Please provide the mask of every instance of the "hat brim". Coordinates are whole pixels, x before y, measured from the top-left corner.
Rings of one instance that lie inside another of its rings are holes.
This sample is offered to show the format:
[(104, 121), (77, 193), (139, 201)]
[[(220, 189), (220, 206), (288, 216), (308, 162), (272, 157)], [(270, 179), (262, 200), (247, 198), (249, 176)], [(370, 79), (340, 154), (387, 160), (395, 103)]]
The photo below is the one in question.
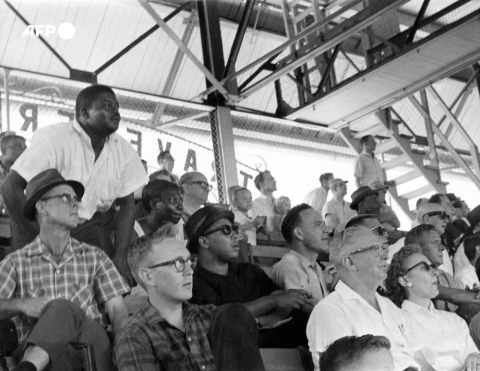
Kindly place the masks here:
[(359, 203), (365, 198), (371, 195), (375, 195), (378, 196), (378, 190), (372, 190), (368, 191), (359, 195), (351, 202), (350, 207), (353, 210), (357, 210), (358, 206)]
[(74, 190), (78, 198), (81, 199), (83, 196), (85, 191), (83, 185), (79, 182), (71, 180), (59, 180), (59, 181), (51, 183), (44, 187), (40, 189), (28, 199), (24, 206), (23, 211), (24, 216), (29, 220), (35, 221), (36, 208), (35, 206), (36, 204), (44, 194), (53, 188), (59, 185), (65, 184), (71, 186)]
[(197, 229), (193, 235), (189, 239), (187, 244), (187, 248), (191, 254), (198, 254), (198, 240), (209, 227), (217, 221), (221, 219), (228, 219), (232, 224), (234, 221), (234, 214), (230, 211), (226, 210), (215, 214), (212, 216), (206, 218)]

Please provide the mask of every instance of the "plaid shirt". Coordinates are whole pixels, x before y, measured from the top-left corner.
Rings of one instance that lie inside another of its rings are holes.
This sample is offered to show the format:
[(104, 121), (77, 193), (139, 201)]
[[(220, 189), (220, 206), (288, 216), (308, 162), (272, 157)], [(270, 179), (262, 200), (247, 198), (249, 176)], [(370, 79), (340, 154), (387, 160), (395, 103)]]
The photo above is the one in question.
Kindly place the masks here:
[[(71, 238), (59, 262), (55, 262), (52, 256), (38, 236), (34, 241), (23, 248), (8, 255), (0, 264), (0, 299), (29, 298), (46, 297), (54, 299), (62, 298), (70, 300), (84, 310), (88, 318), (98, 322), (103, 326), (107, 325), (104, 311), (100, 306), (111, 299), (129, 292), (129, 287), (105, 253), (97, 247), (83, 243)], [(20, 343), (22, 343), (36, 323), (36, 319), (23, 315), (14, 317)]]
[(187, 303), (183, 303), (183, 316), (185, 327), (185, 332), (169, 324), (147, 300), (143, 308), (136, 312), (125, 327), (117, 337), (114, 352), (115, 363), (119, 371), (182, 371), (197, 370), (216, 371), (213, 355), (207, 336), (216, 307), (212, 305), (198, 306)]

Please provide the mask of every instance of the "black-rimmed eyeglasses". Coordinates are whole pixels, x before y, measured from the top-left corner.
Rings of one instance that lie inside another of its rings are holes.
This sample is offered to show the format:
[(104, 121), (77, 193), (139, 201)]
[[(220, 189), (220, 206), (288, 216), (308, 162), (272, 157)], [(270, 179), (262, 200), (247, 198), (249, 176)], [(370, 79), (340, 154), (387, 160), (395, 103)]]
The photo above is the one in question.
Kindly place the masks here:
[(428, 272), (432, 269), (436, 270), (433, 264), (428, 264), (427, 262), (423, 261), (420, 262), (414, 265), (406, 270), (405, 269), (405, 274), (409, 272), (415, 268), (419, 266), (423, 266), (426, 271)]
[(178, 258), (173, 260), (161, 263), (156, 264), (148, 267), (150, 269), (161, 267), (165, 266), (174, 265), (176, 270), (181, 273), (185, 271), (186, 265), (189, 264), (192, 270), (195, 268), (196, 264), (196, 259), (188, 258), (186, 260), (182, 258)]
[(221, 231), (222, 231), (222, 233), (228, 236), (231, 235), (232, 231), (236, 233), (238, 233), (238, 229), (239, 229), (238, 225), (223, 225), (218, 228), (204, 233), (203, 232), (203, 236), (207, 236), (216, 232)]
[(42, 201), (59, 198), (60, 199), (65, 203), (72, 203), (72, 201), (78, 204), (79, 203), (81, 203), (81, 199), (79, 199), (76, 195), (72, 195), (65, 193), (63, 194), (57, 195), (40, 199)]
[(389, 246), (387, 245), (372, 245), (372, 246), (359, 249), (352, 252), (347, 255), (349, 256), (353, 254), (354, 254), (371, 250), (375, 250), (375, 252), (377, 256), (381, 256), (385, 251), (388, 251)]
[(203, 190), (207, 192), (211, 191), (213, 187), (213, 186), (203, 181), (192, 181), (187, 184), (196, 184), (200, 185)]
[(388, 238), (388, 230), (381, 226), (376, 226), (378, 227), (371, 228), (371, 231), (378, 235), (379, 236), (381, 236), (385, 238)]

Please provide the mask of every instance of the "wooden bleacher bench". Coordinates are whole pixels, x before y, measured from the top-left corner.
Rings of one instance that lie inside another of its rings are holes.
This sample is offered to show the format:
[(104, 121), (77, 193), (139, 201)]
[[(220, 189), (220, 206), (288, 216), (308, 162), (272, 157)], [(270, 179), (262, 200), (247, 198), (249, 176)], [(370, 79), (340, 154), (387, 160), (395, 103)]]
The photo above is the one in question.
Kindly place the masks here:
[(269, 275), (272, 268), (274, 264), (280, 260), (284, 255), (290, 251), (290, 249), (286, 247), (270, 246), (259, 246), (261, 245), (253, 246), (248, 243), (247, 252), (247, 261), (251, 263), (255, 264), (259, 266)]

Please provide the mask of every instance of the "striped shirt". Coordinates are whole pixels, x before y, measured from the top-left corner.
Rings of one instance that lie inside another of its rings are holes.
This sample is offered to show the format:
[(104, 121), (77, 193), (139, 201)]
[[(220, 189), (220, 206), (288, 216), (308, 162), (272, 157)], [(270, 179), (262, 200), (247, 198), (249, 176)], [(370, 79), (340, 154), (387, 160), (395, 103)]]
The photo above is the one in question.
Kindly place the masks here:
[(198, 306), (187, 303), (183, 303), (183, 318), (185, 326), (184, 332), (168, 323), (152, 305), (148, 299), (144, 306), (132, 316), (128, 323), (116, 338), (114, 353), (114, 360), (118, 371), (159, 370), (172, 370), (191, 371), (195, 370), (216, 371), (213, 354), (207, 336), (216, 307), (212, 305)]
[[(34, 241), (23, 248), (8, 255), (0, 264), (0, 299), (31, 298), (45, 297), (55, 299), (63, 298), (69, 300), (77, 305), (85, 311), (87, 317), (106, 327), (107, 323), (103, 304), (111, 299), (129, 292), (129, 287), (106, 254), (99, 248), (76, 240), (71, 238), (59, 262), (56, 262), (52, 255), (38, 237)], [(36, 323), (36, 319), (21, 315), (14, 317), (20, 344), (24, 341)]]

